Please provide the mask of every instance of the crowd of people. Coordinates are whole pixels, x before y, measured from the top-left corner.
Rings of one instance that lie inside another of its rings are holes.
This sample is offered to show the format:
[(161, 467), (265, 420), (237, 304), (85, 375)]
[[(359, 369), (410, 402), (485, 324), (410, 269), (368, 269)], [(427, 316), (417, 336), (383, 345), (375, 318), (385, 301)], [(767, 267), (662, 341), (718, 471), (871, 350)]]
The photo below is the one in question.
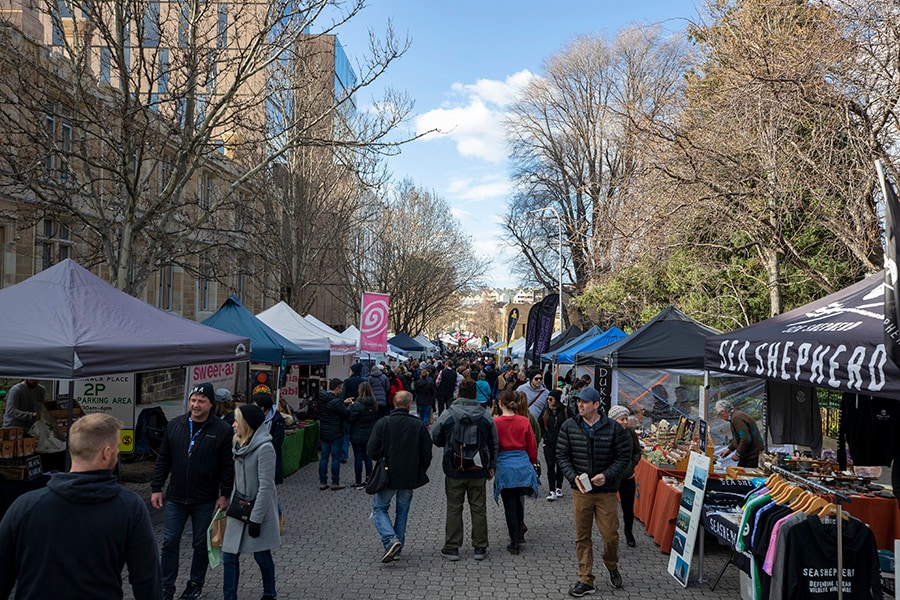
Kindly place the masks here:
[[(315, 411), (319, 420), (319, 490), (335, 492), (345, 489), (340, 472), (353, 450), (354, 488), (364, 487), (378, 460), (389, 463), (387, 486), (372, 495), (373, 522), (383, 547), (382, 563), (400, 560), (407, 535), (407, 521), (414, 490), (429, 483), (428, 471), (435, 446), (440, 449), (446, 499), (445, 534), (440, 555), (456, 562), (464, 545), (463, 509), (469, 503), (472, 558), (483, 561), (488, 555), (487, 485), (492, 482), (494, 502), (502, 503), (508, 536), (507, 552), (522, 553), (526, 533), (525, 498), (538, 496), (541, 467), (537, 449), (543, 444), (549, 502), (564, 498), (564, 479), (571, 490), (579, 581), (568, 591), (575, 598), (594, 592), (592, 528), (596, 522), (604, 543), (603, 561), (613, 586), (624, 586), (618, 570), (618, 528), (617, 493), (621, 492), (627, 544), (633, 545), (634, 468), (641, 450), (628, 426), (628, 408), (615, 406), (607, 416), (589, 378), (556, 380), (537, 369), (523, 369), (508, 359), (498, 366), (490, 358), (460, 355), (409, 361), (391, 370), (386, 364), (353, 364), (347, 379), (331, 378), (316, 400)], [(122, 424), (108, 415), (89, 415), (74, 423), (70, 437), (72, 472), (54, 475), (46, 489), (20, 497), (0, 523), (0, 563), (17, 565), (0, 576), (0, 597), (6, 597), (17, 584), (17, 598), (42, 598), (44, 577), (30, 577), (31, 569), (52, 559), (39, 551), (22, 531), (31, 531), (37, 516), (66, 515), (41, 526), (76, 531), (85, 547), (105, 547), (104, 564), (89, 581), (111, 577), (96, 588), (117, 587), (121, 597), (122, 569), (126, 564), (136, 599), (174, 600), (179, 572), (180, 540), (190, 519), (192, 557), (180, 600), (200, 599), (208, 572), (207, 531), (217, 514), (224, 513), (226, 524), (222, 548), (224, 599), (237, 598), (240, 554), (252, 553), (261, 575), (262, 600), (277, 597), (273, 551), (281, 544), (281, 512), (276, 486), (283, 481), (282, 450), (287, 416), (278, 410), (272, 390), (263, 384), (253, 388), (250, 402), (236, 406), (230, 393), (206, 383), (195, 386), (188, 395), (188, 412), (167, 423), (151, 481), (151, 506), (164, 511), (162, 548), (158, 555), (147, 508), (134, 494), (120, 489), (112, 472), (118, 457), (118, 434)], [(100, 510), (109, 515), (102, 528), (84, 527), (81, 517)], [(145, 540), (138, 557), (127, 539)], [(96, 498), (96, 506), (84, 503), (84, 493)]]

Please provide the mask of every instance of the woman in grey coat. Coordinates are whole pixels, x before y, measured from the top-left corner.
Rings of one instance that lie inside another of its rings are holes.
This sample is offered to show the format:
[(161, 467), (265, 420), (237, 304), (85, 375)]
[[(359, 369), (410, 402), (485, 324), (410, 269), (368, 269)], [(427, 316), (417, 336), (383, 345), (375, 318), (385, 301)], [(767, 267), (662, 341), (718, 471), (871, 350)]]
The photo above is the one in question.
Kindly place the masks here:
[(277, 497), (275, 485), (275, 454), (271, 436), (266, 427), (262, 427), (265, 416), (257, 405), (243, 405), (235, 412), (233, 453), (235, 462), (235, 480), (232, 502), (235, 495), (254, 500), (248, 523), (236, 518), (228, 517), (222, 549), (223, 553), (224, 579), (223, 588), (225, 600), (236, 600), (239, 577), (239, 554), (252, 552), (261, 572), (263, 585), (263, 594), (261, 600), (274, 600), (276, 595), (275, 582), (275, 568), (271, 550), (278, 547), (281, 541), (277, 508)]

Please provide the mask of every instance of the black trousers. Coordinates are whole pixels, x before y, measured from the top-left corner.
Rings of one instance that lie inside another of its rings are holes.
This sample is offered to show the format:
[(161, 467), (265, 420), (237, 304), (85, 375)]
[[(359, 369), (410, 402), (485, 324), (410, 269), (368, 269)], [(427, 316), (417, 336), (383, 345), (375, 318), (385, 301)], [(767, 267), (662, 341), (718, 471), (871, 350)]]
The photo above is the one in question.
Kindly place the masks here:
[(446, 409), (452, 402), (452, 396), (446, 396), (439, 394), (436, 398), (436, 410), (438, 414), (443, 413)]
[(557, 464), (556, 455), (557, 448), (548, 444), (544, 446), (544, 454), (546, 462), (548, 484), (551, 492), (561, 488), (564, 478), (562, 471)]
[(516, 488), (507, 488), (500, 491), (500, 496), (503, 504), (505, 517), (509, 535), (510, 542), (517, 542), (523, 539), (523, 533), (521, 527), (524, 522), (524, 509), (523, 496), (530, 488), (518, 487)]
[(636, 481), (634, 477), (620, 481), (619, 494), (622, 508), (624, 525), (624, 531), (627, 536), (631, 536), (634, 522), (634, 505), (636, 489)]

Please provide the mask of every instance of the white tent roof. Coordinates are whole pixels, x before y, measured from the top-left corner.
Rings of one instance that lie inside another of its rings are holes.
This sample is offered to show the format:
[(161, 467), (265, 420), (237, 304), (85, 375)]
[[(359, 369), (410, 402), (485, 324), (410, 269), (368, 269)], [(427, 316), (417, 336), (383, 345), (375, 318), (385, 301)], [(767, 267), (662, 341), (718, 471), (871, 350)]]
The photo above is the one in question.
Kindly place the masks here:
[(332, 353), (345, 354), (351, 354), (357, 352), (358, 340), (358, 336), (355, 338), (343, 335), (319, 320), (313, 316), (308, 314), (302, 318), (316, 330), (329, 339), (331, 344), (330, 348)]
[(256, 315), (261, 321), (292, 342), (304, 349), (330, 349), (331, 343), (329, 338), (314, 328), (297, 313), (284, 300)]

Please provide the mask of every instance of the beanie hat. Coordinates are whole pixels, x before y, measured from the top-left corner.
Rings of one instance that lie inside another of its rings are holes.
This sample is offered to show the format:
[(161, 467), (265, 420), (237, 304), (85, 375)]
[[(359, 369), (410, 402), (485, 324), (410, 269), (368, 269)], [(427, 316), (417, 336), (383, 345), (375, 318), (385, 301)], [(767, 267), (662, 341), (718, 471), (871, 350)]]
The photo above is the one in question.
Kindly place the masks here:
[(351, 365), (350, 369), (352, 374), (355, 375), (359, 375), (362, 371), (362, 364), (360, 363), (355, 363)]
[(257, 406), (253, 404), (246, 404), (239, 408), (244, 421), (249, 426), (251, 430), (255, 431), (262, 425), (265, 420), (265, 416), (262, 410)]
[(215, 393), (212, 384), (208, 383), (201, 383), (192, 388), (189, 394), (189, 398), (194, 395), (200, 395), (204, 396), (209, 399), (210, 403), (215, 403), (216, 401)]
[(631, 414), (629, 409), (622, 405), (615, 405), (609, 409), (608, 414), (608, 418), (612, 420), (616, 420), (622, 416), (628, 416)]
[(560, 401), (562, 396), (562, 391), (557, 389), (553, 390), (551, 390), (548, 395), (558, 401)]

